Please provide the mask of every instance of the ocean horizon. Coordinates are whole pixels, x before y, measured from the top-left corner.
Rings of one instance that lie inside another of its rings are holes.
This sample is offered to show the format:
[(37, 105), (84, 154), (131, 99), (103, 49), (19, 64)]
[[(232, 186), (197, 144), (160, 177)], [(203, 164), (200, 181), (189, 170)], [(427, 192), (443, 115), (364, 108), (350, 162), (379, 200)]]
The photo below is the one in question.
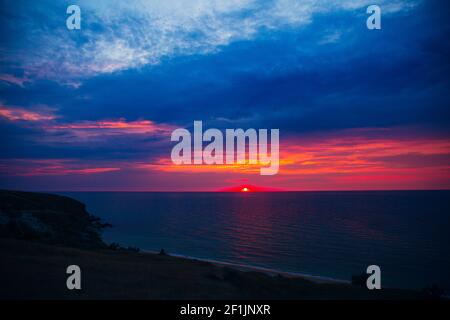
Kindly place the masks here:
[(158, 251), (163, 248), (169, 254), (288, 273), (349, 281), (353, 275), (364, 273), (368, 265), (379, 265), (382, 273), (382, 286), (410, 289), (420, 289), (435, 284), (446, 289), (450, 289), (450, 258), (447, 251), (450, 240), (448, 232), (450, 228), (450, 191), (446, 190), (428, 191), (307, 191), (238, 193), (228, 192), (58, 192), (85, 203), (88, 211), (114, 226), (104, 231), (104, 238), (108, 243), (116, 242), (123, 246), (134, 246), (146, 251)]

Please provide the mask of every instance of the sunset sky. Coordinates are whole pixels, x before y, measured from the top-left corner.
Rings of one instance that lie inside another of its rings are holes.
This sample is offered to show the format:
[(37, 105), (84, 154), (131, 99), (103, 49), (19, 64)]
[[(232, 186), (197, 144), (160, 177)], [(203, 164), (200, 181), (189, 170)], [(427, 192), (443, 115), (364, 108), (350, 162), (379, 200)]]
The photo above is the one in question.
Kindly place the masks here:
[[(376, 1), (382, 7), (382, 30), (366, 29), (366, 7), (374, 1), (217, 0), (161, 1), (16, 1), (0, 2), (0, 188), (48, 191), (214, 191), (249, 185), (266, 190), (450, 189), (450, 43), (448, 37), (450, 26), (444, 1)], [(176, 166), (171, 161), (171, 132), (176, 128), (192, 129), (194, 120), (201, 120), (205, 128), (280, 129), (280, 170), (276, 176), (260, 176), (258, 167), (246, 165), (222, 166)], [(67, 30), (66, 25), (68, 4), (79, 4), (82, 14), (82, 30)]]

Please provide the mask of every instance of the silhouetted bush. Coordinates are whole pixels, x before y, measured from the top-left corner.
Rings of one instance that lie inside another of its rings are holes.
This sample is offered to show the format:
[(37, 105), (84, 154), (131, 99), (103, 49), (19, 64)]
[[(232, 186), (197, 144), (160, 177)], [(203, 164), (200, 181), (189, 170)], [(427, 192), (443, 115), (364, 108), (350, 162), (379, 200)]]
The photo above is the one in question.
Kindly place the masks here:
[(109, 244), (108, 248), (112, 250), (120, 250), (121, 248), (121, 247), (118, 243), (112, 242), (114, 243)]
[(440, 299), (444, 297), (445, 291), (444, 289), (435, 284), (428, 286), (422, 289), (422, 293), (424, 294), (425, 298), (430, 299)]
[(115, 242), (109, 244), (108, 248), (112, 250), (119, 251), (123, 251), (136, 252), (136, 253), (140, 252), (140, 248), (132, 246), (124, 247), (119, 244)]
[(140, 253), (140, 249), (137, 247), (132, 246), (128, 246), (126, 250), (129, 251), (138, 253), (139, 251)]
[(363, 273), (359, 275), (352, 275), (351, 280), (352, 285), (360, 286), (365, 287), (366, 287), (367, 280), (369, 276), (368, 274), (364, 273)]

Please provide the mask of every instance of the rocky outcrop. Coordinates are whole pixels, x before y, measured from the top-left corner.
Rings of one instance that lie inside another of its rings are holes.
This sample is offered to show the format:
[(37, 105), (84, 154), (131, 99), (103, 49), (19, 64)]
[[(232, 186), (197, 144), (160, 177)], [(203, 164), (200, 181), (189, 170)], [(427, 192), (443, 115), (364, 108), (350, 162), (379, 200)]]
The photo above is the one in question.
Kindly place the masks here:
[(79, 248), (104, 248), (106, 246), (101, 237), (101, 230), (110, 225), (101, 222), (100, 219), (88, 213), (83, 203), (68, 197), (50, 194), (29, 192), (9, 191), (0, 191), (0, 237), (6, 238), (31, 239), (46, 243)]

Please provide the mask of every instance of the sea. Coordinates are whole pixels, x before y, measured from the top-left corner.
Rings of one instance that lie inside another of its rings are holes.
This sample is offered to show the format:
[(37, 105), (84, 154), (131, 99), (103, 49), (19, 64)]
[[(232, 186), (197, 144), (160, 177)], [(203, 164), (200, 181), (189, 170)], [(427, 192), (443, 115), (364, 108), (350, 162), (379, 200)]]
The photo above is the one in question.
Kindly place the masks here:
[(420, 289), (432, 285), (437, 285), (445, 289), (450, 289), (450, 191), (352, 191), (348, 192), (261, 192), (257, 193), (207, 192), (71, 192), (62, 193), (86, 204), (88, 211), (114, 226), (104, 231), (103, 236), (108, 243), (116, 242), (125, 247), (132, 246), (148, 251), (158, 251), (162, 249), (171, 254), (290, 273), (350, 281), (352, 275), (364, 274), (369, 264), (381, 267), (381, 287)]

